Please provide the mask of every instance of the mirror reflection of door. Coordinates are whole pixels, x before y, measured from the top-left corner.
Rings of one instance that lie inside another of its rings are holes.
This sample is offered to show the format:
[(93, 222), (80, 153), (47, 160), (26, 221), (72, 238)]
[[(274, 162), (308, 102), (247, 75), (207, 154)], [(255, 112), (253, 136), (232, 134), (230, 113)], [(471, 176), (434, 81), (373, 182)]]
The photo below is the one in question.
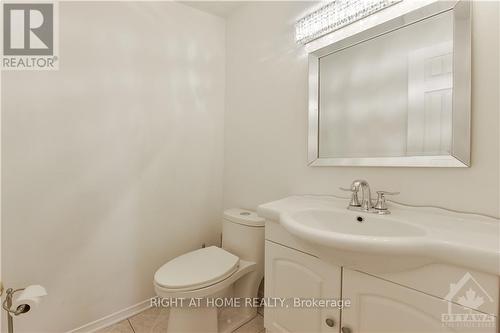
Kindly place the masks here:
[(407, 155), (446, 155), (451, 153), (452, 125), (452, 97), (453, 79), (452, 74), (453, 62), (453, 45), (450, 41), (415, 50), (409, 54), (408, 69), (408, 110)]

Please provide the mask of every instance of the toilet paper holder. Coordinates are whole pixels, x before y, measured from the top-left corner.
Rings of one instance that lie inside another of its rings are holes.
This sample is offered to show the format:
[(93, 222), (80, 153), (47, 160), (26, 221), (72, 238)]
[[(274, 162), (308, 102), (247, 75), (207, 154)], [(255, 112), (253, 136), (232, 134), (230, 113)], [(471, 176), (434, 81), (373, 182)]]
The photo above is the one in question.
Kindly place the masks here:
[[(5, 299), (2, 304), (3, 309), (7, 312), (8, 326), (8, 333), (13, 333), (13, 315), (16, 316), (26, 313), (31, 310), (31, 306), (28, 304), (28, 299), (21, 299), (21, 304), (17, 305), (14, 309), (12, 308), (13, 302), (13, 297), (15, 293), (25, 291), (31, 291), (30, 295), (30, 299), (38, 302), (40, 298), (47, 295), (45, 289), (41, 286), (35, 285), (24, 288), (16, 289), (10, 288), (5, 291), (6, 294)], [(27, 303), (22, 303), (23, 300), (25, 300)]]
[(10, 315), (14, 315), (17, 316), (21, 314), (25, 313), (29, 311), (31, 307), (27, 304), (22, 304), (18, 306), (17, 306), (15, 310), (11, 309), (13, 295), (17, 292), (23, 291), (26, 288), (16, 289), (10, 288), (6, 290), (6, 297), (2, 305), (3, 309), (9, 313)]

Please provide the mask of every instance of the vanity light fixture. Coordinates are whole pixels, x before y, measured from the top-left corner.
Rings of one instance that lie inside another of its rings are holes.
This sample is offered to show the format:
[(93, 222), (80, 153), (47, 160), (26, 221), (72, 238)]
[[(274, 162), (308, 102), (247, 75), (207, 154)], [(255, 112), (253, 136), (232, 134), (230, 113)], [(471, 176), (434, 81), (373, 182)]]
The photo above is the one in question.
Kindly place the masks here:
[(326, 3), (327, 4), (296, 22), (296, 41), (300, 44), (305, 44), (328, 33), (332, 32), (381, 10), (404, 0), (337, 0)]

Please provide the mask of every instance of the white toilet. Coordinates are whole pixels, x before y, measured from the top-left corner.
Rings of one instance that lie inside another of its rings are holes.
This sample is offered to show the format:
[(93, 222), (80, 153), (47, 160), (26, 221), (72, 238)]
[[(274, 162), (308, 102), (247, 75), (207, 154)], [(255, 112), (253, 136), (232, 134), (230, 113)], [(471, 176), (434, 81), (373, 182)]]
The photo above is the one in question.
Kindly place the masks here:
[(202, 332), (223, 333), (232, 331), (256, 316), (257, 307), (242, 307), (238, 309), (238, 316), (226, 322), (223, 327), (219, 327), (218, 320), (218, 308), (213, 306), (205, 306), (201, 307), (189, 306), (189, 300), (203, 298), (205, 301), (223, 297), (232, 297), (239, 298), (244, 306), (244, 298), (256, 298), (264, 270), (264, 219), (260, 218), (255, 212), (239, 209), (229, 209), (224, 212), (222, 231), (222, 248), (213, 246), (196, 250), (177, 257), (168, 262), (156, 271), (154, 278), (154, 284), (157, 295), (162, 298), (185, 299), (182, 306), (171, 306), (168, 324), (167, 333), (187, 333)]

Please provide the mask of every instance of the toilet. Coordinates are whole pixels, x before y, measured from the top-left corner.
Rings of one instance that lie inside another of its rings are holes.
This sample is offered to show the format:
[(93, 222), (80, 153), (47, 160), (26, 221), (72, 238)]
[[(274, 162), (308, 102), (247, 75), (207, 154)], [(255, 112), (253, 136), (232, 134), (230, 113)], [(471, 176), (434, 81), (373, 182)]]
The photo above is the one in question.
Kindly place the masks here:
[[(167, 333), (188, 333), (201, 332), (222, 333), (231, 332), (253, 318), (257, 315), (257, 307), (244, 306), (244, 299), (256, 298), (264, 272), (264, 230), (265, 220), (261, 218), (254, 212), (241, 209), (229, 209), (223, 212), (222, 231), (222, 248), (212, 246), (195, 250), (172, 259), (157, 270), (154, 277), (154, 285), (156, 293), (160, 298), (175, 299), (183, 299), (183, 303), (170, 306)], [(241, 300), (242, 307), (237, 309), (238, 316), (225, 321), (223, 326), (218, 322), (219, 308), (211, 305), (210, 301), (223, 298), (230, 299), (234, 297)], [(192, 302), (201, 300), (202, 306), (194, 306)]]

